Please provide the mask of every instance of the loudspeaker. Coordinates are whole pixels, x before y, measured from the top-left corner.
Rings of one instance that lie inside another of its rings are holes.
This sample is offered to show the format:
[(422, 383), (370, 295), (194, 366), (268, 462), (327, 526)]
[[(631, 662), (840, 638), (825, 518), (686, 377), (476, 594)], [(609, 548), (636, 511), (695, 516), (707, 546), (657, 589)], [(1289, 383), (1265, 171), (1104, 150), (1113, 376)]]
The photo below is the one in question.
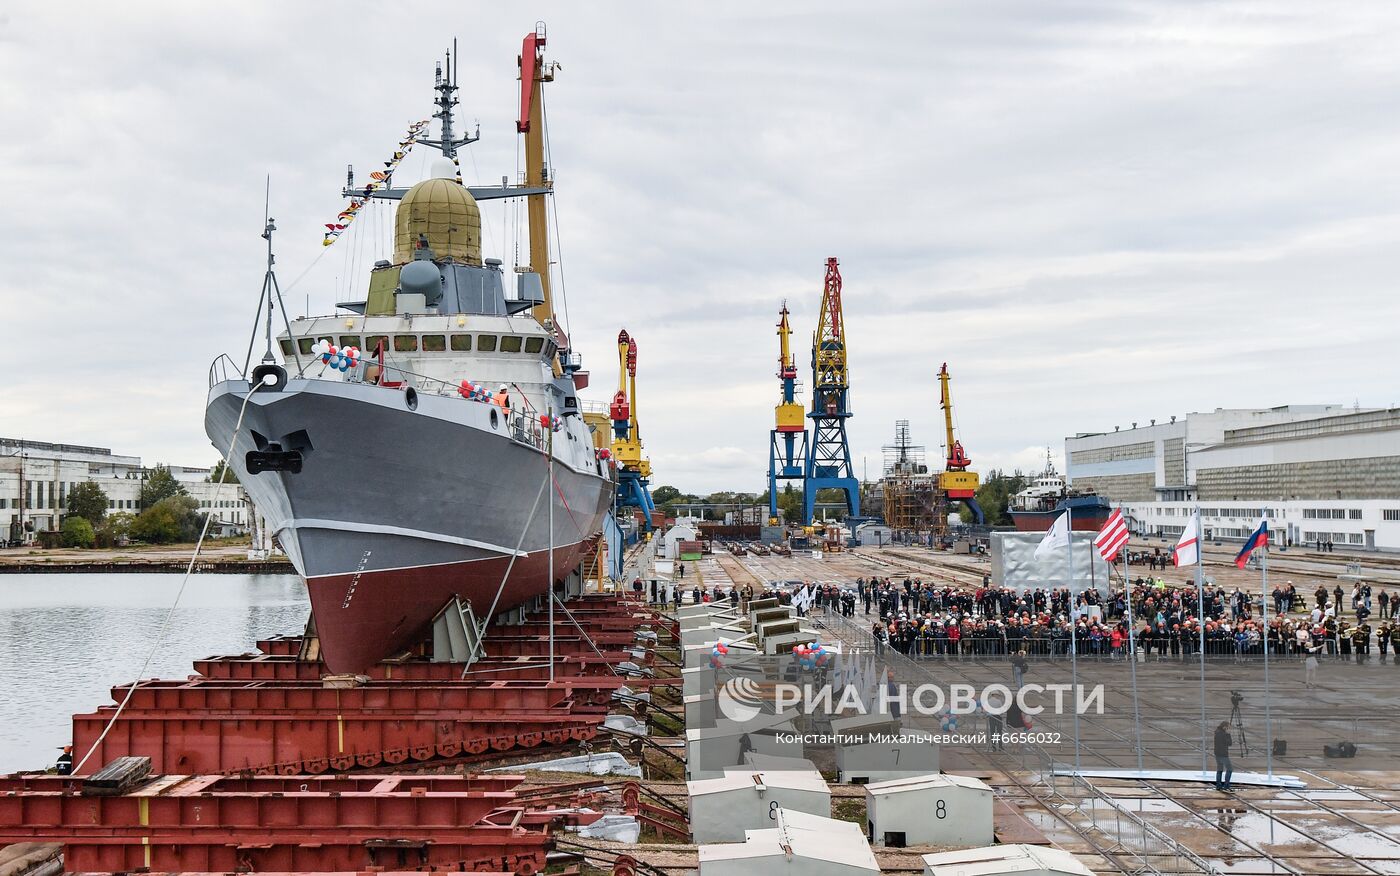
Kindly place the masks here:
[(1274, 756), (1286, 756), (1287, 744), (1286, 740), (1280, 739), (1273, 740), (1272, 752)]

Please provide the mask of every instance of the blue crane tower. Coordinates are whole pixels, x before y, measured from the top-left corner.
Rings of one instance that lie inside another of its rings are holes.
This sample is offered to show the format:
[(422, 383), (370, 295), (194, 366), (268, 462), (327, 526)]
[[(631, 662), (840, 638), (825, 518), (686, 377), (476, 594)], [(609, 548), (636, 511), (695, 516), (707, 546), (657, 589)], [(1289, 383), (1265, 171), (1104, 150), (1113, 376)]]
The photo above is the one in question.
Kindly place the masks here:
[(813, 522), (817, 493), (823, 489), (841, 489), (844, 493), (848, 517), (860, 517), (859, 483), (853, 472), (845, 421), (850, 417), (846, 338), (841, 298), (842, 281), (837, 258), (827, 258), (823, 297), (813, 344), (812, 408), (808, 415), (813, 424), (804, 488), (804, 524)]
[(638, 350), (636, 341), (623, 328), (618, 335), (619, 365), (619, 386), (609, 410), (613, 431), (610, 451), (618, 467), (617, 496), (616, 508), (635, 507), (642, 513), (642, 531), (649, 532), (654, 529), (652, 517), (655, 507), (648, 488), (651, 471), (650, 461), (644, 454), (637, 413), (636, 372)]
[(803, 480), (807, 477), (808, 439), (803, 408), (795, 399), (797, 371), (790, 347), (791, 330), (788, 320), (789, 312), (784, 301), (780, 314), (780, 321), (777, 326), (780, 342), (779, 373), (782, 400), (775, 408), (775, 428), (770, 431), (770, 458), (768, 474), (769, 498), (769, 524), (774, 525), (780, 524), (777, 502), (779, 480)]

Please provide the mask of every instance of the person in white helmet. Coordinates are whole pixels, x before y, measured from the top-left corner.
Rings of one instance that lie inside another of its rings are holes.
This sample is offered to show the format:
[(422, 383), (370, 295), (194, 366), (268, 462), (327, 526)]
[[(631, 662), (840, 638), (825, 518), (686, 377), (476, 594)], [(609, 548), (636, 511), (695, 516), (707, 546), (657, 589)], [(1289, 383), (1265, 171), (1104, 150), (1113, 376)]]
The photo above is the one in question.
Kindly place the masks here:
[(510, 413), (510, 401), (508, 393), (508, 388), (506, 384), (501, 384), (498, 389), (493, 398), (494, 403), (500, 406), (504, 412)]

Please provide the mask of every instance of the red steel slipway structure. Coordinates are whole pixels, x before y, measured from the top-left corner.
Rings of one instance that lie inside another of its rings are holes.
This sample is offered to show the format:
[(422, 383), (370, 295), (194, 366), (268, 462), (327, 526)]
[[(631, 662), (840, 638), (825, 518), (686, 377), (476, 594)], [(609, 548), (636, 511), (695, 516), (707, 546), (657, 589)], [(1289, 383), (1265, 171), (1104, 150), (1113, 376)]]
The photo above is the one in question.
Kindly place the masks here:
[(258, 653), (201, 659), (188, 679), (142, 681), (112, 688), (113, 704), (73, 717), (75, 763), (92, 749), (79, 775), (21, 774), (0, 778), (0, 846), (18, 842), (61, 843), (67, 872), (269, 872), (418, 871), (536, 873), (543, 869), (557, 829), (591, 823), (601, 812), (574, 812), (595, 782), (521, 791), (522, 776), (496, 774), (414, 775), (411, 770), (466, 769), (469, 763), (536, 750), (572, 747), (613, 731), (604, 724), (611, 713), (646, 716), (650, 689), (678, 682), (652, 672), (657, 639), (679, 639), (674, 623), (629, 595), (587, 594), (568, 601), (552, 635), (543, 606), (487, 628), (477, 660), (433, 660), (431, 643), (377, 664), (359, 678), (331, 677), (316, 657), (315, 634), (261, 640)]

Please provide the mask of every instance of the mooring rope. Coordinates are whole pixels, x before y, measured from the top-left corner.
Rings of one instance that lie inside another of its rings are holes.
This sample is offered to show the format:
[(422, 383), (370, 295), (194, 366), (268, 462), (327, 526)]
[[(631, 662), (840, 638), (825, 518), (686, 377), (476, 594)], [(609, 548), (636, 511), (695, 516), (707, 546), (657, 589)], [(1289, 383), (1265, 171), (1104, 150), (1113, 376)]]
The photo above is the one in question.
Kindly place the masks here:
[(200, 554), (214, 515), (212, 508), (218, 507), (217, 502), (227, 480), (228, 465), (232, 455), (237, 435), (241, 429), (247, 407), (253, 394), (267, 384), (259, 382), (251, 386), (242, 403), (234, 429), (229, 441), (229, 448), (222, 461), (222, 466), (211, 503), (211, 511), (207, 513), (198, 539), (173, 601), (153, 640), (152, 645), (141, 668), (99, 736), (72, 769), (76, 775), (98, 749), (130, 701), (135, 691), (140, 685), (155, 655), (163, 644), (163, 640)]

